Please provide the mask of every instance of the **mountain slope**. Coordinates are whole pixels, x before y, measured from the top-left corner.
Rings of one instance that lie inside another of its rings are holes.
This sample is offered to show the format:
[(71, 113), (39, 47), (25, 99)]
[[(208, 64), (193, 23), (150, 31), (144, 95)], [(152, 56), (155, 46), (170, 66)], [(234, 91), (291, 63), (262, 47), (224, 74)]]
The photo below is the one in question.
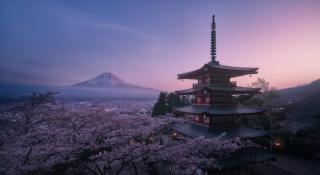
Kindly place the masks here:
[(114, 74), (109, 72), (105, 72), (93, 78), (73, 85), (71, 86), (76, 87), (83, 87), (102, 88), (119, 88), (138, 89), (147, 89), (154, 90), (154, 89), (143, 87), (131, 84), (115, 75)]
[(95, 77), (85, 81), (66, 87), (61, 88), (57, 90), (66, 98), (77, 99), (98, 99), (119, 98), (156, 98), (159, 92), (160, 91), (151, 88), (143, 87), (131, 84), (115, 75), (109, 72), (105, 72)]
[(128, 85), (130, 84), (120, 78), (111, 73), (107, 72), (105, 72), (91, 79), (87, 80), (83, 82), (78, 83), (72, 86), (85, 87), (107, 87), (119, 85)]
[(303, 99), (307, 97), (313, 96), (319, 94), (320, 94), (320, 79), (318, 79), (306, 85), (302, 86), (295, 87), (283, 89), (280, 89), (279, 92), (283, 101), (298, 101)]
[(291, 116), (298, 120), (302, 121), (312, 117), (319, 116), (320, 116), (320, 109), (318, 105), (320, 104), (320, 94), (315, 94), (315, 95), (304, 98), (298, 102), (296, 103), (294, 107), (290, 113), (290, 117)]
[(60, 98), (64, 100), (97, 100), (120, 99), (156, 99), (160, 91), (150, 88), (143, 87), (131, 84), (111, 73), (103, 73), (93, 78), (70, 86), (30, 86), (26, 85), (6, 84), (0, 84), (0, 103), (14, 102), (23, 100), (33, 92), (43, 92), (47, 91), (60, 92), (55, 98)]

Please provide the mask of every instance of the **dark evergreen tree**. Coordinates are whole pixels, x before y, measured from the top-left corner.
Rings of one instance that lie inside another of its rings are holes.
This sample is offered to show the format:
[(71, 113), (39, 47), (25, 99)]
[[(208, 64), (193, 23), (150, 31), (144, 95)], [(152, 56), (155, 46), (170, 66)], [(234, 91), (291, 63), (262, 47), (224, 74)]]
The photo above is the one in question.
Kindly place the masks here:
[(182, 105), (180, 106), (185, 106), (190, 104), (190, 100), (185, 96), (182, 96), (181, 101)]
[(160, 92), (158, 100), (155, 104), (153, 108), (152, 115), (153, 116), (157, 116), (164, 115), (168, 112), (167, 97), (167, 93), (165, 92)]
[(190, 103), (187, 97), (185, 96), (180, 97), (174, 93), (169, 93), (169, 94), (165, 92), (161, 92), (156, 103), (155, 104), (153, 108), (152, 115), (153, 116), (157, 116), (164, 115), (167, 113), (174, 113), (174, 108), (177, 107), (185, 106), (189, 104), (191, 104)]
[(167, 98), (168, 108), (168, 112), (175, 112), (173, 111), (174, 107), (181, 107), (183, 105), (181, 100), (178, 95), (177, 95), (173, 93), (169, 93), (168, 97)]

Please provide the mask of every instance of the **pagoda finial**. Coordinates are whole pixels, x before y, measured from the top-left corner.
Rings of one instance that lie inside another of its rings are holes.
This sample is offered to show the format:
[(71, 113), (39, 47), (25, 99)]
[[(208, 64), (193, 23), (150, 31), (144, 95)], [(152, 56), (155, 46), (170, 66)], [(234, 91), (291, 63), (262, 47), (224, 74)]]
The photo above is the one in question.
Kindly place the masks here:
[(215, 64), (219, 64), (218, 60), (217, 62), (216, 59), (216, 28), (215, 19), (215, 15), (212, 16), (211, 31), (211, 55), (210, 53), (211, 57), (211, 62)]

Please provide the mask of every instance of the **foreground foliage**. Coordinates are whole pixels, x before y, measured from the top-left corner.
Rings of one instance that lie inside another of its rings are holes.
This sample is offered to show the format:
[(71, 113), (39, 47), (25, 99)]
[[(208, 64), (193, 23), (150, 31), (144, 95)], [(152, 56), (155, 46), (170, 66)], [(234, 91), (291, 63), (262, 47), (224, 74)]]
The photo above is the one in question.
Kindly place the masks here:
[[(162, 169), (173, 174), (193, 174), (207, 168), (219, 168), (218, 159), (245, 146), (251, 146), (251, 143), (242, 143), (239, 139), (225, 140), (198, 138), (192, 139), (179, 136), (179, 139), (172, 137), (171, 125), (182, 121), (169, 115), (155, 118), (150, 117), (150, 108), (141, 112), (120, 113), (117, 105), (101, 103), (65, 103), (48, 101), (33, 109), (28, 122), (28, 132), (25, 132), (25, 117), (24, 113), (19, 110), (13, 110), (7, 106), (2, 108), (1, 118), (9, 120), (8, 124), (12, 130), (2, 131), (0, 170), (1, 174), (93, 174), (97, 175), (108, 174), (151, 174)], [(140, 102), (121, 102), (128, 111), (137, 111), (136, 107), (143, 108), (144, 104)]]

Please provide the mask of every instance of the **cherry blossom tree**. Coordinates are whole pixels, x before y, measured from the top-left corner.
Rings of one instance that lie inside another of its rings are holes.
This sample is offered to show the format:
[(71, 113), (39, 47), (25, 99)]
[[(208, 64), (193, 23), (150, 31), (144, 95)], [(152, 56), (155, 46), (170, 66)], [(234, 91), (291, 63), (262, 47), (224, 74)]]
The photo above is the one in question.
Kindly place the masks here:
[(31, 126), (32, 128), (32, 120), (34, 112), (40, 107), (45, 104), (53, 101), (54, 100), (53, 95), (58, 94), (54, 92), (50, 92), (40, 93), (34, 92), (28, 99), (27, 101), (23, 103), (13, 107), (12, 109), (20, 112), (23, 113), (24, 121), (25, 119), (24, 130), (24, 134), (27, 134), (30, 128)]
[[(137, 113), (134, 115), (130, 115), (119, 112), (119, 110), (108, 110), (111, 108), (100, 104), (89, 104), (85, 103), (81, 105), (73, 103), (66, 103), (58, 103), (47, 105), (46, 108), (38, 108), (36, 117), (39, 122), (33, 125), (32, 129), (25, 134), (13, 133), (4, 139), (3, 145), (1, 145), (0, 155), (2, 158), (0, 161), (0, 172), (7, 174), (27, 174), (70, 173), (103, 175), (101, 174), (151, 174), (155, 170), (157, 165), (161, 164), (167, 168), (172, 174), (191, 174), (209, 167), (219, 168), (218, 159), (249, 144), (242, 142), (238, 139), (226, 140), (198, 138), (186, 138), (182, 137), (178, 140), (173, 140), (165, 142), (161, 141), (161, 136), (167, 136), (171, 134), (171, 125), (183, 121), (168, 115), (155, 118), (146, 113)], [(133, 104), (126, 103), (126, 108), (129, 112), (131, 109), (136, 110)], [(23, 113), (18, 113), (9, 117), (20, 119)]]

